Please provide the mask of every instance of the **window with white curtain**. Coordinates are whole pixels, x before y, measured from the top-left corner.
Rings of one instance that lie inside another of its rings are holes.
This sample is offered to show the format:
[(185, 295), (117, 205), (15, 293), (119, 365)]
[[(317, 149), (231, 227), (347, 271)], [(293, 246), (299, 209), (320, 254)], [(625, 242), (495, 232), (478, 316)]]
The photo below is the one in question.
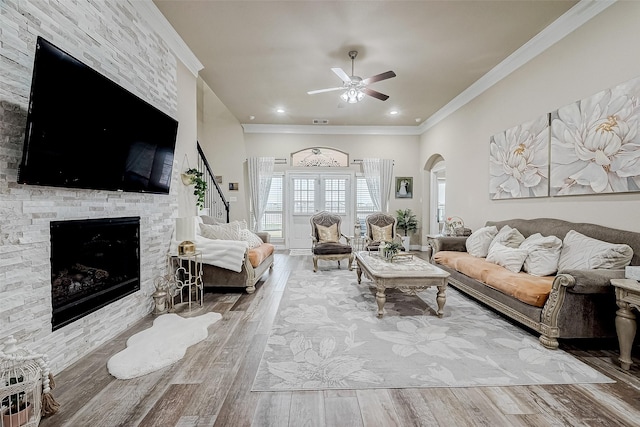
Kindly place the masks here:
[(356, 177), (356, 217), (360, 225), (362, 235), (366, 232), (365, 218), (376, 211), (376, 209), (368, 188), (366, 179), (363, 175)]
[(283, 210), (284, 188), (283, 184), (284, 180), (284, 176), (281, 174), (274, 174), (272, 178), (271, 185), (264, 214), (261, 221), (262, 225), (262, 230), (269, 233), (272, 238), (283, 238), (283, 227), (284, 217)]

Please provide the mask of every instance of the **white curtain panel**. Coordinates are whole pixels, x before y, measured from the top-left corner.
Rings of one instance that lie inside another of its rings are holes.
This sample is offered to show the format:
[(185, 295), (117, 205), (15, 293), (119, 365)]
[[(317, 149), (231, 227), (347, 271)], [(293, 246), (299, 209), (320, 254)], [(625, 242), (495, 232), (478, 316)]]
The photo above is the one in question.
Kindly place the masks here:
[(262, 231), (262, 226), (261, 221), (265, 211), (273, 174), (275, 159), (274, 157), (249, 157), (248, 162), (249, 188), (255, 222), (255, 231)]
[(381, 159), (380, 170), (380, 183), (381, 201), (380, 203), (382, 212), (388, 212), (389, 203), (389, 199), (391, 194), (391, 189), (393, 186), (393, 160), (389, 159)]
[(368, 189), (374, 206), (377, 211), (388, 212), (388, 203), (392, 186), (393, 170), (393, 160), (387, 159), (363, 158), (363, 170)]
[(370, 196), (376, 211), (381, 211), (380, 168), (381, 159), (373, 158), (364, 158), (362, 162), (364, 174)]

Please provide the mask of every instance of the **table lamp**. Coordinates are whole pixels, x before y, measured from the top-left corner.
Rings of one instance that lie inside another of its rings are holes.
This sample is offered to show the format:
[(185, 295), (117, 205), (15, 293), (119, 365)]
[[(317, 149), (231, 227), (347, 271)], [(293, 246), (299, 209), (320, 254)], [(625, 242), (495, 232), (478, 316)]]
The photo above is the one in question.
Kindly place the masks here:
[(176, 218), (176, 240), (180, 242), (178, 246), (178, 255), (187, 255), (195, 253), (196, 249), (195, 245), (192, 240), (195, 240), (195, 217), (182, 217)]

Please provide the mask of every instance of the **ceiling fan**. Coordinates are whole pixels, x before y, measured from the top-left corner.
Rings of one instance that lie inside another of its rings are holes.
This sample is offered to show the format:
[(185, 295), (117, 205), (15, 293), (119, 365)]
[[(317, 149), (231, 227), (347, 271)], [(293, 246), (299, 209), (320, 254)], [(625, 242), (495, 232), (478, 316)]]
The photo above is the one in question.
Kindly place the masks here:
[(356, 103), (360, 101), (367, 95), (382, 101), (388, 100), (389, 96), (374, 90), (367, 88), (368, 85), (379, 81), (395, 77), (396, 75), (393, 71), (389, 71), (369, 77), (365, 79), (354, 75), (354, 61), (357, 56), (358, 52), (354, 50), (347, 52), (352, 62), (352, 71), (350, 77), (346, 72), (340, 68), (334, 68), (330, 69), (343, 81), (343, 86), (324, 89), (310, 91), (306, 92), (311, 95), (321, 93), (340, 90), (345, 90), (341, 95), (341, 99), (349, 103)]

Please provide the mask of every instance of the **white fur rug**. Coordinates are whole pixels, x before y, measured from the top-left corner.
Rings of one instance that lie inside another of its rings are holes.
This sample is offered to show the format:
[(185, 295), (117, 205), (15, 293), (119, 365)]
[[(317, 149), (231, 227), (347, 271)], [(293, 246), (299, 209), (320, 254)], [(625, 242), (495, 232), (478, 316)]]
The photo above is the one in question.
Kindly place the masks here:
[(127, 340), (127, 348), (111, 357), (107, 363), (107, 367), (110, 374), (119, 379), (129, 379), (141, 376), (168, 366), (183, 358), (188, 347), (205, 339), (208, 334), (208, 327), (222, 318), (220, 313), (210, 312), (200, 316), (188, 318), (184, 318), (176, 314), (164, 314), (155, 319), (151, 328), (145, 330), (135, 334)]

